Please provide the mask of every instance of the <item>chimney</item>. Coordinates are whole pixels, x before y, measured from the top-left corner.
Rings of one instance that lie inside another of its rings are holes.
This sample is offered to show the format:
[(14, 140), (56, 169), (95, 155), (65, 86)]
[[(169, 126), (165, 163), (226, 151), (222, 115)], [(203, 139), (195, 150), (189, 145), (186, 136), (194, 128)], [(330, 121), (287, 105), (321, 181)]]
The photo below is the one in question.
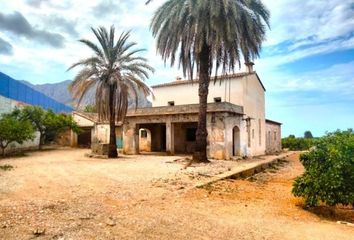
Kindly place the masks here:
[(248, 73), (253, 73), (254, 72), (253, 68), (254, 64), (253, 62), (247, 62), (245, 63), (246, 67)]
[(182, 80), (182, 78), (178, 76), (176, 77), (176, 81), (178, 81)]

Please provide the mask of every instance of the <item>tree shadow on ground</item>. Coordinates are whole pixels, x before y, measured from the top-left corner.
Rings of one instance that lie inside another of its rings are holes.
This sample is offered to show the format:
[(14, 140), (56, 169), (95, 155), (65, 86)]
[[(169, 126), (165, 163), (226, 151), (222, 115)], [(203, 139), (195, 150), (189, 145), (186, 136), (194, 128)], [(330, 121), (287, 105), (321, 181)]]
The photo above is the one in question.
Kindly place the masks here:
[(19, 150), (15, 152), (12, 152), (8, 153), (4, 156), (0, 156), (0, 161), (16, 158), (25, 157), (27, 157), (31, 155), (31, 153), (42, 152), (48, 152), (56, 150), (62, 150), (60, 149), (66, 150), (69, 148), (57, 146), (51, 146), (45, 145), (47, 146), (43, 146), (42, 149), (35, 148), (31, 149), (23, 150)]
[(354, 207), (350, 206), (345, 206), (339, 205), (335, 207), (326, 206), (322, 206), (312, 207), (310, 208), (302, 206), (303, 209), (308, 211), (316, 215), (322, 219), (328, 220), (331, 221), (343, 221), (347, 222), (352, 223), (354, 224)]

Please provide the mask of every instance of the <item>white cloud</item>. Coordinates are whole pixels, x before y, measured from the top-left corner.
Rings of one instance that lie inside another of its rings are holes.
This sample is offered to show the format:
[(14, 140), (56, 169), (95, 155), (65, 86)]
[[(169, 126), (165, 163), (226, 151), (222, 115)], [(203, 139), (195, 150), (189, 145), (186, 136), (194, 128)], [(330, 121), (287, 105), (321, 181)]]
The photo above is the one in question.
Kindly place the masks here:
[(273, 93), (300, 92), (313, 92), (329, 94), (331, 98), (336, 97), (354, 100), (354, 61), (346, 63), (334, 65), (326, 69), (311, 71), (303, 73), (285, 74), (275, 74), (271, 72), (266, 74), (264, 78), (268, 89)]
[(310, 37), (314, 37), (312, 41), (314, 43), (335, 38), (352, 33), (354, 28), (354, 10), (352, 1), (333, 0), (329, 1), (309, 0), (305, 1), (291, 0), (264, 0), (264, 2), (271, 12), (271, 23), (272, 29), (268, 36), (267, 45), (275, 45), (288, 40), (295, 41), (307, 39)]

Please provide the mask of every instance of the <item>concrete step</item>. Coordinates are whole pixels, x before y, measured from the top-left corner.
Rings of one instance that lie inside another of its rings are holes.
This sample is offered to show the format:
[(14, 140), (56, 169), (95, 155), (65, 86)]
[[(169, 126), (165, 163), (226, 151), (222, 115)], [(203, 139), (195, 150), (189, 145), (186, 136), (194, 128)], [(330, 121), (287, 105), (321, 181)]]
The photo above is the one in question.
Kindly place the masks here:
[(217, 175), (206, 181), (198, 183), (193, 187), (198, 188), (202, 188), (206, 186), (214, 183), (221, 180), (230, 179), (236, 179), (249, 177), (266, 169), (275, 164), (280, 160), (284, 159), (284, 158), (289, 156), (295, 154), (295, 152), (289, 152), (281, 154), (280, 154), (276, 156), (267, 156), (260, 158), (260, 160), (255, 162), (251, 162), (248, 164), (240, 164), (240, 166), (237, 166), (230, 170), (230, 171)]

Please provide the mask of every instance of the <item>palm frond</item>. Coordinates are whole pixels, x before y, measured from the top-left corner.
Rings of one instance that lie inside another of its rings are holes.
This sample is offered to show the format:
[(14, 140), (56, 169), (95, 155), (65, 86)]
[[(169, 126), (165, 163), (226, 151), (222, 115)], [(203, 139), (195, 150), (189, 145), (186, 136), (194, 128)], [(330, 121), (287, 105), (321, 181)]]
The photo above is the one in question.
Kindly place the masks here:
[(217, 73), (220, 68), (223, 74), (235, 71), (237, 66), (240, 67), (242, 56), (245, 61), (251, 61), (259, 56), (263, 41), (265, 40), (266, 29), (269, 24), (270, 13), (260, 0), (196, 0), (192, 1), (188, 0), (168, 0), (156, 11), (152, 20), (150, 27), (153, 35), (157, 41), (157, 50), (165, 62), (169, 61), (171, 65), (178, 63), (178, 66), (182, 68), (184, 76), (188, 75), (193, 80), (193, 72), (199, 69), (200, 54), (204, 45), (210, 48), (210, 69)]
[(96, 29), (91, 28), (98, 42), (98, 45), (88, 40), (79, 40), (93, 51), (95, 55), (86, 59), (79, 61), (71, 66), (68, 70), (77, 67), (84, 67), (76, 76), (70, 86), (70, 90), (74, 98), (78, 100), (78, 105), (84, 97), (91, 89), (95, 89), (95, 100), (98, 113), (99, 121), (110, 121), (113, 119), (118, 122), (124, 120), (128, 107), (128, 98), (134, 98), (137, 107), (139, 93), (140, 90), (145, 96), (152, 94), (150, 89), (143, 81), (149, 77), (149, 73), (155, 71), (147, 62), (146, 58), (136, 55), (144, 50), (142, 49), (131, 49), (137, 45), (133, 42), (129, 42), (130, 32), (122, 32), (115, 42), (115, 29), (113, 25), (108, 32), (103, 26)]

